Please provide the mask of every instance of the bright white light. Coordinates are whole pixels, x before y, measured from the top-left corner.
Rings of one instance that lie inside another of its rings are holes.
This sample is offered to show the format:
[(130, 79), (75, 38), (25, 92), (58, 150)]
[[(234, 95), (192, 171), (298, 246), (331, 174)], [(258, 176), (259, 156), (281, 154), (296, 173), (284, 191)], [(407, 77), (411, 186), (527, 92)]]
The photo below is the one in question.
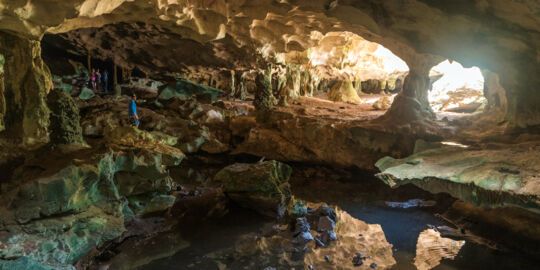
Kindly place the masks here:
[(389, 50), (381, 45), (379, 45), (377, 49), (373, 54), (374, 55), (380, 57), (381, 60), (382, 58), (382, 64), (386, 72), (390, 73), (398, 71), (407, 72), (409, 69), (406, 63), (400, 58), (395, 55)]
[(483, 95), (484, 79), (479, 67), (465, 68), (457, 62), (451, 62), (447, 60), (432, 68), (430, 76), (442, 75), (442, 77), (432, 85), (432, 89), (429, 93), (429, 99), (433, 109), (439, 111), (459, 107), (473, 103), (481, 103), (485, 102), (485, 98)]
[(440, 143), (442, 144), (452, 146), (454, 146), (462, 148), (467, 148), (470, 146), (462, 144), (456, 142), (448, 141), (444, 141)]

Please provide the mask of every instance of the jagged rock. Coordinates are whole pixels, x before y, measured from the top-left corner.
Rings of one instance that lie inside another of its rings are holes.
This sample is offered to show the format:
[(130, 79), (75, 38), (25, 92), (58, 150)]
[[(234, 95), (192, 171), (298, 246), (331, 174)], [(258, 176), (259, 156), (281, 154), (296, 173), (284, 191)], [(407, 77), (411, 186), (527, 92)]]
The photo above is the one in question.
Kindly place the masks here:
[(289, 212), (292, 217), (303, 217), (307, 215), (307, 206), (302, 201), (298, 201), (296, 202), (295, 202), (292, 208)]
[(89, 100), (95, 97), (95, 93), (90, 89), (86, 87), (83, 87), (78, 97), (81, 100)]
[(321, 216), (319, 219), (317, 229), (317, 231), (321, 232), (328, 231), (334, 231), (335, 227), (335, 222), (328, 216)]
[(505, 207), (509, 205), (526, 209), (536, 212), (540, 207), (538, 184), (540, 180), (535, 173), (539, 168), (535, 151), (530, 151), (536, 147), (529, 143), (519, 144), (501, 145), (493, 150), (482, 147), (469, 149), (466, 145), (453, 146), (440, 144), (438, 148), (432, 147), (403, 159), (396, 159), (389, 157), (383, 158), (376, 163), (381, 172), (376, 176), (390, 186), (395, 187), (410, 183), (430, 192), (435, 193), (445, 192), (456, 198), (484, 207)]
[(111, 144), (126, 147), (133, 147), (157, 152), (161, 154), (161, 159), (165, 165), (178, 165), (185, 156), (181, 150), (174, 147), (178, 142), (177, 138), (158, 131), (149, 132), (141, 130), (135, 127), (108, 127), (105, 131), (105, 137), (108, 143)]
[(339, 81), (339, 82), (335, 84), (329, 92), (328, 95), (328, 99), (334, 101), (353, 103), (360, 104), (361, 100), (353, 86), (351, 81)]
[(272, 216), (282, 216), (290, 199), (290, 190), (288, 181), (292, 171), (291, 167), (277, 161), (269, 161), (265, 162), (252, 164), (238, 163), (226, 167), (217, 173), (214, 180), (222, 183), (225, 192), (230, 198), (244, 207), (253, 209), (265, 215)]
[[(9, 228), (9, 232), (5, 234), (0, 242), (0, 257), (5, 258), (18, 257), (32, 268), (34, 264), (53, 269), (72, 269), (72, 264), (101, 242), (111, 240), (118, 237), (125, 231), (124, 219), (132, 215), (132, 209), (137, 214), (141, 214), (164, 210), (172, 205), (176, 198), (168, 195), (170, 180), (161, 162), (160, 153), (147, 150), (124, 150), (116, 153), (110, 152), (91, 154), (91, 149), (76, 155), (81, 155), (73, 161), (68, 157), (80, 151), (76, 149), (64, 154), (68, 156), (65, 161), (55, 160), (57, 166), (68, 165), (54, 172), (46, 171), (39, 176), (1, 195), (0, 224)], [(129, 185), (124, 181), (119, 181), (119, 176), (126, 173), (139, 181), (135, 186)], [(0, 261), (0, 266), (7, 267), (15, 262)], [(130, 204), (125, 203), (126, 196)], [(29, 160), (28, 166), (33, 166)], [(152, 183), (145, 186), (144, 183)]]
[(50, 124), (49, 128), (50, 132), (50, 142), (54, 144), (64, 144), (81, 143), (83, 142), (82, 131), (80, 124), (79, 110), (72, 98), (64, 91), (59, 89), (54, 89), (49, 93), (47, 101), (50, 111)]
[(218, 89), (211, 87), (192, 82), (188, 80), (180, 78), (177, 78), (176, 83), (172, 86), (168, 85), (160, 93), (158, 98), (164, 100), (168, 100), (172, 98), (178, 98), (182, 100), (188, 100), (194, 96), (200, 102), (207, 103), (209, 104), (215, 102), (218, 96), (224, 94), (224, 92)]

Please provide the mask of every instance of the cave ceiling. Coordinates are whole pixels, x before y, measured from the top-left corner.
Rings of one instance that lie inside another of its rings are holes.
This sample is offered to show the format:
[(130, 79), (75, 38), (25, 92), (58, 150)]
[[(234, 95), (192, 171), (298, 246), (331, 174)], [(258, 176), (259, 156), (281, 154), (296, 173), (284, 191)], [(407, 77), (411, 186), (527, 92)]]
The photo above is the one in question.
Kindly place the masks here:
[(475, 66), (501, 74), (501, 83), (511, 97), (512, 117), (525, 117), (517, 122), (519, 126), (540, 125), (540, 114), (536, 104), (540, 102), (540, 97), (534, 94), (540, 79), (528, 74), (538, 74), (540, 63), (540, 2), (535, 0), (458, 0), (454, 1), (428, 0), (312, 0), (308, 1), (292, 0), (201, 0), (76, 0), (54, 1), (11, 0), (0, 2), (0, 30), (10, 32), (25, 38), (39, 40), (46, 34), (61, 34), (80, 48), (88, 50), (101, 57), (113, 59), (121, 64), (132, 66), (137, 63), (144, 72), (169, 71), (191, 67), (249, 68), (263, 63), (257, 59), (261, 55), (271, 61), (276, 53), (307, 50), (321, 42), (316, 37), (332, 32), (351, 32), (367, 40), (381, 44), (405, 61), (411, 69), (426, 70), (447, 58), (456, 60), (468, 67)]

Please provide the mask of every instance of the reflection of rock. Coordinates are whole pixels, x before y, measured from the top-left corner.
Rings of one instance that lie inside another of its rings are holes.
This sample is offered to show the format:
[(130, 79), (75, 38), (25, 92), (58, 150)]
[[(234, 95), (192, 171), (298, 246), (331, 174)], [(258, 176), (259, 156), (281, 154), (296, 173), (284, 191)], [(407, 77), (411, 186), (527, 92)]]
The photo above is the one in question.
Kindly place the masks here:
[(421, 207), (428, 207), (433, 206), (437, 203), (434, 201), (425, 201), (418, 199), (412, 199), (405, 202), (385, 202), (386, 205), (393, 208), (402, 208)]
[[(328, 213), (336, 213), (335, 233), (337, 240), (331, 242), (327, 245), (316, 244), (319, 241), (305, 241), (305, 248), (298, 247), (293, 232), (286, 229), (276, 230), (273, 234), (255, 237), (251, 235), (236, 243), (234, 249), (220, 252), (221, 257), (228, 256), (231, 251), (235, 261), (242, 261), (241, 266), (251, 265), (270, 264), (278, 269), (341, 269), (354, 269), (352, 258), (359, 253), (363, 253), (362, 260), (366, 269), (375, 262), (380, 269), (388, 269), (396, 263), (392, 253), (392, 245), (387, 242), (381, 226), (377, 224), (369, 224), (354, 218), (339, 208)], [(311, 236), (316, 234), (314, 224), (306, 224), (304, 219), (300, 218), (298, 229), (308, 238), (307, 226), (311, 227)], [(317, 216), (325, 212), (320, 206), (321, 211), (313, 212), (309, 215)], [(232, 265), (227, 265), (227, 269), (237, 269)], [(318, 205), (308, 203), (309, 207), (314, 208)], [(328, 220), (333, 220), (330, 216)]]
[(432, 229), (428, 229), (420, 233), (417, 243), (416, 249), (415, 266), (420, 270), (426, 270), (431, 269), (440, 264), (441, 259), (445, 258), (448, 259), (453, 259), (459, 252), (465, 243), (465, 240), (456, 240), (441, 237), (440, 233)]
[[(384, 233), (379, 224), (368, 224), (351, 216), (343, 210), (336, 209), (337, 218), (337, 222), (335, 226), (335, 232), (337, 240), (330, 243), (327, 247), (314, 249), (309, 249), (305, 254), (304, 261), (305, 265), (312, 265), (314, 269), (350, 269), (354, 267), (352, 260), (359, 252), (367, 256), (363, 261), (367, 266), (375, 262), (382, 269), (387, 269), (396, 263), (392, 255), (392, 245), (387, 242)], [(334, 264), (329, 265), (324, 258), (327, 254), (332, 254), (331, 258)]]
[(216, 174), (215, 180), (222, 183), (224, 190), (230, 198), (244, 207), (253, 209), (265, 215), (272, 216), (283, 216), (285, 208), (290, 199), (290, 190), (288, 181), (292, 171), (291, 167), (277, 161), (268, 161), (251, 164), (237, 163), (226, 167)]

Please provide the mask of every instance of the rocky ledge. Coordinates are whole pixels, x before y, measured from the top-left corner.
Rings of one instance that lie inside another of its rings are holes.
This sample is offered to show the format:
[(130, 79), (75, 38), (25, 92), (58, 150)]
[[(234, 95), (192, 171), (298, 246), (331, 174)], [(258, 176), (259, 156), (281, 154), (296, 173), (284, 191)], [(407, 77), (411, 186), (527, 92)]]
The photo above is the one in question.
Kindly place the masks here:
[(22, 165), (15, 170), (11, 181), (3, 183), (0, 199), (0, 269), (74, 269), (73, 264), (99, 244), (120, 237), (126, 230), (125, 221), (131, 217), (166, 210), (174, 204), (176, 197), (171, 194), (174, 189), (174, 185), (165, 167), (179, 164), (184, 157), (182, 151), (169, 145), (165, 134), (120, 127), (110, 131), (107, 142), (100, 146), (70, 145), (56, 146), (56, 151), (50, 152), (47, 145), (44, 149), (26, 154)]
[(413, 184), (432, 193), (447, 193), (456, 198), (480, 206), (491, 208), (512, 206), (523, 208), (536, 213), (540, 213), (540, 163), (538, 163), (538, 152), (540, 147), (537, 141), (517, 144), (498, 144), (492, 143), (474, 147), (456, 144), (452, 145), (439, 143), (433, 144), (417, 143), (417, 149), (421, 148), (425, 149), (403, 159), (396, 159), (389, 157), (382, 158), (375, 164), (381, 172), (376, 176), (393, 188), (406, 184)]

